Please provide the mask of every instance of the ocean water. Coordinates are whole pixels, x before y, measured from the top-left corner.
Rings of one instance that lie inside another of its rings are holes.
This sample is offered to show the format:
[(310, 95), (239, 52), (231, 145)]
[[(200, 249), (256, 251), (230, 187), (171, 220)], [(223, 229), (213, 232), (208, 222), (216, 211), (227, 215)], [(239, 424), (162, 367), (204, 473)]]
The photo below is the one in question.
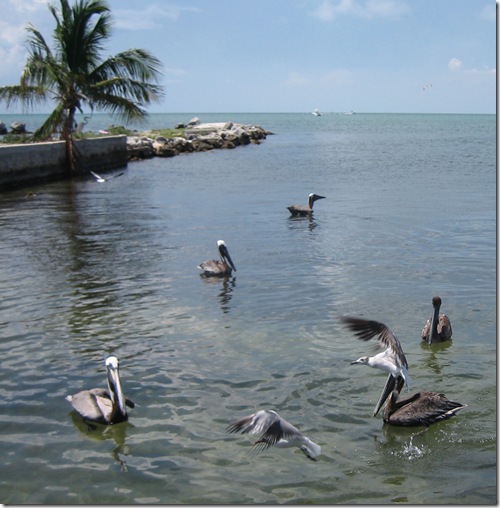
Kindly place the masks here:
[[(147, 128), (171, 127), (198, 115), (202, 121), (228, 121), (257, 124), (274, 133), (258, 145), (130, 163), (122, 176), (99, 185), (91, 176), (0, 194), (0, 358), (0, 440), (3, 452), (0, 480), (0, 502), (10, 504), (493, 504), (497, 503), (496, 378), (496, 119), (495, 115), (291, 114), (201, 114), (151, 115)], [(375, 350), (373, 345), (358, 340), (338, 322), (344, 314), (386, 322), (400, 339), (409, 363), (410, 393), (424, 389), (439, 392), (468, 406), (455, 417), (427, 428), (391, 428), (371, 413), (386, 380), (385, 374), (350, 362)], [(109, 353), (119, 356), (124, 393), (137, 404), (127, 423), (93, 429), (73, 413), (65, 395), (106, 384), (104, 360)], [(270, 449), (255, 456), (252, 437), (226, 433), (226, 425), (261, 408), (274, 409), (323, 448), (318, 461), (311, 462), (297, 449)], [(431, 298), (438, 293), (455, 332), (450, 342), (429, 347), (420, 340), (420, 331), (432, 311)], [(223, 280), (201, 279), (196, 265), (217, 256), (216, 241), (224, 238), (238, 271)], [(306, 202), (309, 192), (321, 193), (313, 219), (291, 219), (286, 206)], [(117, 122), (104, 115), (93, 115), (85, 128), (99, 130)], [(24, 120), (31, 131), (44, 119), (40, 115), (3, 117), (2, 121)]]

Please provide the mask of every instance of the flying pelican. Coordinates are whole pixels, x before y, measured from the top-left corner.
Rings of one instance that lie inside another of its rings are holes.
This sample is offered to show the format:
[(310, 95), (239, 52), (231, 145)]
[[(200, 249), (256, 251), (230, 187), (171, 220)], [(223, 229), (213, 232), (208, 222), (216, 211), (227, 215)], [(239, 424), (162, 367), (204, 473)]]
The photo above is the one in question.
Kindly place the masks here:
[[(103, 183), (107, 181), (107, 180), (96, 173), (92, 171), (89, 172), (95, 177), (97, 182), (99, 183)], [(125, 173), (122, 172), (116, 175), (113, 175), (113, 178), (121, 176)]]
[(292, 205), (287, 207), (290, 212), (292, 216), (303, 216), (312, 215), (314, 202), (320, 199), (324, 199), (326, 197), (312, 193), (310, 193), (308, 201), (308, 206), (298, 205)]
[(446, 341), (452, 337), (452, 330), (450, 320), (446, 314), (439, 314), (439, 312), (442, 301), (439, 296), (434, 296), (432, 299), (432, 303), (434, 310), (432, 317), (428, 319), (421, 333), (421, 339), (427, 341), (430, 345), (434, 342)]
[(108, 424), (113, 424), (128, 420), (128, 416), (126, 406), (132, 408), (135, 406), (133, 402), (125, 398), (122, 391), (119, 373), (118, 359), (114, 356), (109, 356), (105, 362), (107, 370), (108, 390), (99, 388), (82, 391), (74, 395), (69, 395), (65, 398), (71, 403), (73, 407), (84, 419), (99, 423)]
[(201, 275), (206, 276), (231, 276), (232, 270), (236, 271), (236, 268), (230, 256), (226, 245), (223, 240), (218, 240), (217, 244), (220, 256), (220, 260), (208, 260), (201, 263), (198, 267), (202, 272)]
[(399, 392), (396, 388), (392, 393), (384, 409), (383, 418), (385, 423), (396, 426), (428, 426), (434, 423), (451, 418), (460, 410), (468, 406), (460, 403), (451, 401), (442, 394), (424, 391), (416, 393), (405, 399), (398, 401)]
[(409, 384), (408, 364), (399, 340), (394, 334), (385, 324), (375, 321), (352, 317), (343, 317), (341, 320), (359, 339), (367, 341), (378, 335), (379, 344), (386, 347), (384, 351), (372, 357), (366, 356), (362, 356), (350, 364), (362, 364), (388, 372), (389, 376), (381, 396), (374, 410), (373, 417), (377, 414), (388, 396), (396, 384), (400, 380), (408, 386)]
[(259, 410), (259, 411), (241, 419), (228, 426), (227, 431), (231, 433), (241, 432), (243, 434), (248, 433), (253, 435), (262, 433), (260, 439), (253, 444), (257, 447), (257, 452), (265, 450), (273, 446), (284, 448), (298, 446), (306, 456), (312, 460), (316, 460), (321, 453), (321, 447), (302, 434), (298, 429), (282, 418), (274, 410)]

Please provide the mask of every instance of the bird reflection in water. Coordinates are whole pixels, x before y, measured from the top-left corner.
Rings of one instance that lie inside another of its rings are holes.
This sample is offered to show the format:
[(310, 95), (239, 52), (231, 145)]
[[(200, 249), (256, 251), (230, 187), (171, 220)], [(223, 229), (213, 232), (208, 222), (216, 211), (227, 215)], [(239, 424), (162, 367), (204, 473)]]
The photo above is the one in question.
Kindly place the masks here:
[[(421, 355), (425, 358), (425, 362), (427, 369), (431, 370), (437, 375), (442, 375), (442, 362), (439, 361), (440, 353), (448, 349), (452, 344), (452, 340), (447, 340), (447, 341), (435, 343), (432, 344), (432, 349), (426, 341), (421, 341), (421, 347), (427, 351)], [(431, 349), (430, 351), (427, 350)]]
[(287, 220), (288, 220), (288, 225), (290, 230), (304, 229), (303, 225), (307, 224), (309, 231), (313, 231), (318, 225), (313, 216), (311, 215), (304, 216), (289, 216)]
[(202, 279), (206, 284), (210, 284), (217, 285), (221, 284), (220, 290), (217, 296), (219, 301), (222, 312), (226, 314), (230, 311), (231, 307), (230, 303), (232, 299), (233, 295), (233, 291), (236, 286), (236, 277), (229, 277), (227, 276), (222, 278), (210, 277), (203, 277)]
[(71, 411), (71, 418), (74, 425), (80, 433), (86, 438), (97, 441), (113, 440), (116, 444), (111, 452), (112, 459), (119, 464), (122, 471), (127, 471), (127, 465), (125, 461), (122, 457), (128, 455), (128, 446), (125, 445), (127, 428), (134, 426), (131, 423), (125, 422), (115, 425), (107, 425), (86, 421), (75, 411)]

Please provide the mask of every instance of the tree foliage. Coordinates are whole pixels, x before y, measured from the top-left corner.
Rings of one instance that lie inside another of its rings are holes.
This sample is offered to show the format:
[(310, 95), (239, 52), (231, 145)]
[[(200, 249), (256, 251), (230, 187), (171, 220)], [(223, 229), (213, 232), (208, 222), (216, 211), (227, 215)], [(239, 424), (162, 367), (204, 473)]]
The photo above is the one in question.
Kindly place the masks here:
[(29, 108), (49, 100), (55, 104), (55, 108), (43, 124), (33, 135), (35, 140), (48, 139), (56, 133), (70, 143), (75, 124), (75, 115), (77, 111), (83, 112), (84, 106), (116, 115), (125, 122), (144, 119), (147, 113), (143, 107), (163, 97), (162, 87), (158, 83), (160, 75), (161, 62), (146, 49), (129, 49), (103, 60), (102, 53), (111, 31), (111, 14), (105, 0), (78, 0), (72, 5), (66, 0), (60, 0), (60, 10), (49, 4), (49, 9), (55, 20), (56, 26), (52, 35), (52, 48), (43, 36), (31, 22), (26, 29), (28, 33), (27, 41), (28, 57), (21, 74), (19, 85), (0, 87), (0, 100), (6, 101), (7, 107), (18, 102)]

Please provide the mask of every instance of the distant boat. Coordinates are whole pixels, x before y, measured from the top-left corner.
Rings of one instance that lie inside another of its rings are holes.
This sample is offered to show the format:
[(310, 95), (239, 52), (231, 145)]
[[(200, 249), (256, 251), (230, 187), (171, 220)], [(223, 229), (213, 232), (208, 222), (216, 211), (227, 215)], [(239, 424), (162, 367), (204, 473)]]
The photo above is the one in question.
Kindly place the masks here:
[(344, 113), (346, 115), (353, 115), (356, 113), (353, 111), (349, 111)]
[(311, 113), (315, 116), (322, 116), (318, 109), (316, 109)]

